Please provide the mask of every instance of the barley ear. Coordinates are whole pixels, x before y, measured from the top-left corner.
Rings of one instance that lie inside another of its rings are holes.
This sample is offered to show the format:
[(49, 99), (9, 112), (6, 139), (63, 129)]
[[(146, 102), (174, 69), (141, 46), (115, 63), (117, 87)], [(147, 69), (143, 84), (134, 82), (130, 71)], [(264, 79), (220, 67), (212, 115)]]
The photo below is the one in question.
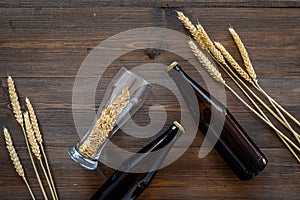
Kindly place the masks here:
[(29, 143), (30, 143), (31, 149), (34, 155), (40, 160), (41, 158), (40, 148), (39, 147), (35, 136), (34, 133), (30, 120), (28, 112), (25, 112), (24, 114), (25, 126), (28, 139)]
[(4, 127), (3, 130), (4, 135), (6, 143), (6, 146), (8, 150), (9, 154), (14, 166), (16, 171), (20, 177), (25, 177), (25, 174), (23, 168), (16, 151), (14, 147), (12, 139), (9, 132), (7, 128)]
[(189, 18), (185, 16), (182, 12), (178, 11), (176, 11), (178, 16), (178, 19), (181, 20), (181, 21), (186, 28), (187, 29), (188, 29), (190, 33), (193, 37), (199, 44), (199, 45), (203, 46), (201, 47), (205, 49), (207, 48), (198, 31), (197, 30), (197, 29), (192, 23), (189, 19)]
[(190, 40), (189, 43), (189, 45), (193, 52), (195, 56), (196, 56), (199, 61), (206, 69), (211, 75), (214, 79), (223, 84), (225, 84), (225, 81), (222, 76), (220, 72), (217, 68), (208, 58), (197, 46), (194, 42)]
[(3, 127), (3, 131), (6, 143), (6, 146), (8, 150), (9, 154), (14, 166), (16, 171), (21, 178), (22, 176), (23, 181), (24, 181), (31, 196), (33, 200), (35, 200), (35, 197), (26, 179), (25, 174), (23, 168), (16, 151), (14, 147), (12, 139), (9, 132), (7, 128)]
[(33, 130), (35, 134), (36, 139), (41, 145), (42, 143), (43, 142), (41, 133), (39, 127), (36, 115), (32, 105), (29, 99), (28, 100), (27, 96), (25, 100), (28, 111), (32, 125)]
[(210, 38), (201, 24), (197, 24), (196, 26), (199, 33), (205, 44), (208, 48), (209, 52), (214, 56), (216, 60), (222, 64), (226, 64), (225, 60), (223, 56), (219, 50), (214, 46), (214, 44)]
[(226, 49), (221, 43), (217, 42), (215, 42), (215, 46), (219, 49), (222, 54), (223, 55), (230, 65), (231, 66), (235, 69), (238, 74), (247, 81), (251, 83), (253, 83), (252, 79), (250, 77), (245, 71), (236, 61)]
[(11, 76), (8, 76), (7, 82), (9, 94), (10, 99), (12, 108), (13, 110), (14, 115), (18, 123), (23, 127), (23, 118), (20, 104), (18, 98), (18, 97), (14, 83), (14, 82)]
[(254, 67), (252, 65), (250, 58), (246, 49), (242, 41), (236, 31), (231, 27), (229, 27), (229, 31), (233, 38), (238, 48), (244, 63), (246, 70), (251, 78), (255, 81), (257, 81), (257, 76), (255, 72)]

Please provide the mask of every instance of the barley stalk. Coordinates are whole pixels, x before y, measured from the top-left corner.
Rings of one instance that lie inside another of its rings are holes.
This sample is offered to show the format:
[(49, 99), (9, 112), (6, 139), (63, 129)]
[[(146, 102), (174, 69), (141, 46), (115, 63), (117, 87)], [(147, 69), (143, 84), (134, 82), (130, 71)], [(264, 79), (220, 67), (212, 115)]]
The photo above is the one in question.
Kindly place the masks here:
[[(229, 30), (240, 52), (242, 57), (247, 71), (251, 77), (254, 81), (253, 86), (256, 87), (257, 90), (267, 97), (270, 102), (280, 116), (282, 120), (286, 123), (286, 125), (291, 131), (294, 135), (295, 135), (295, 132), (290, 125), (283, 115), (280, 111), (280, 110), (283, 112), (299, 126), (300, 126), (300, 122), (288, 112), (279, 104), (272, 98), (259, 86), (256, 73), (254, 67), (253, 67), (246, 49), (244, 45), (236, 31), (231, 27), (230, 26)], [(298, 138), (298, 136), (295, 136), (296, 137), (299, 143), (300, 143), (300, 141)]]
[[(214, 44), (202, 26), (199, 23), (196, 27), (199, 35), (203, 44), (200, 44), (223, 69), (237, 85), (243, 92), (252, 103), (256, 107), (260, 113), (259, 118), (263, 119), (270, 127), (274, 129), (276, 133), (299, 162), (300, 162), (299, 158), (296, 154), (291, 147), (292, 146), (299, 151), (300, 148), (296, 145), (278, 130), (267, 117), (264, 113), (256, 103), (237, 81), (241, 82), (244, 87), (281, 123), (292, 132), (298, 141), (300, 141), (300, 135), (292, 129), (292, 128), (284, 117), (279, 110), (281, 110), (294, 121), (299, 125), (299, 121), (297, 120), (279, 105), (275, 100), (271, 98), (266, 94), (265, 95), (276, 110), (280, 117), (256, 95), (231, 69), (225, 60), (226, 59), (230, 65), (236, 69), (243, 79), (251, 83), (256, 89), (262, 93), (265, 93), (263, 89), (258, 85), (257, 77), (245, 47), (241, 40), (237, 34), (233, 29), (229, 29), (236, 43), (243, 58), (244, 63), (248, 74), (242, 69), (228, 52), (222, 51), (223, 49), (219, 46), (218, 48), (214, 47), (218, 45), (218, 43)], [(216, 75), (215, 70), (212, 70), (211, 65), (205, 65), (205, 62), (203, 62), (203, 55), (198, 55), (197, 50), (193, 44), (190, 44), (190, 46), (200, 62), (201, 62), (213, 77), (220, 82), (228, 86), (226, 83), (221, 81), (222, 79)], [(226, 69), (227, 68), (237, 79), (236, 81), (230, 74)], [(189, 27), (185, 25), (190, 32), (195, 31)], [(248, 105), (251, 108), (258, 114), (252, 107)]]
[[(248, 94), (243, 88), (243, 87), (247, 89), (254, 98), (266, 108), (268, 112), (269, 112), (284, 126), (295, 135), (296, 135), (299, 137), (299, 134), (295, 131), (293, 129), (285, 119), (285, 122), (282, 118), (283, 116), (281, 117), (276, 114), (270, 107), (261, 100), (261, 98), (256, 95), (236, 74), (231, 68), (230, 66), (226, 64), (225, 66), (224, 66), (215, 59), (216, 61), (220, 66), (229, 76), (235, 83), (243, 92), (255, 106), (255, 103)], [(254, 87), (258, 90), (260, 89), (258, 87), (257, 89), (256, 83), (255, 83), (252, 81)], [(273, 105), (273, 102), (271, 102), (271, 103), (276, 110), (278, 109)], [(232, 73), (234, 76), (234, 77), (231, 75)], [(242, 85), (242, 86), (239, 84), (240, 82)], [(296, 136), (294, 137), (298, 138)], [(213, 55), (212, 57), (214, 58)], [(266, 93), (265, 95), (267, 95)]]
[[(300, 159), (293, 149), (290, 147), (292, 146), (298, 151), (300, 152), (300, 148), (295, 144), (287, 137), (273, 125), (273, 124), (263, 112), (260, 108), (255, 102), (249, 95), (230, 74), (218, 61), (217, 62), (222, 68), (230, 77), (237, 85), (249, 99), (258, 110), (261, 114), (260, 114), (255, 110), (238, 95), (231, 87), (224, 82), (224, 86), (234, 94), (239, 100), (257, 116), (273, 129), (278, 136), (283, 142), (294, 156), (297, 160), (299, 163), (300, 161)], [(231, 71), (236, 77), (237, 78), (244, 84), (245, 83), (241, 80), (239, 78), (233, 71)], [(246, 87), (251, 91), (250, 88)], [(230, 69), (228, 65), (228, 69)], [(260, 98), (256, 96), (256, 97), (260, 99)], [(254, 94), (253, 91), (252, 94)]]
[[(300, 135), (293, 129), (274, 103), (273, 102), (270, 98), (262, 89), (258, 84), (258, 82), (253, 82), (252, 80), (246, 72), (239, 65), (222, 44), (215, 42), (215, 44), (229, 63), (231, 67), (233, 67), (240, 75), (243, 78), (247, 81), (251, 83), (256, 89), (262, 93), (267, 97), (271, 104), (275, 109), (278, 114), (278, 115), (268, 106), (240, 79), (236, 76), (235, 76), (251, 94), (269, 111), (276, 119), (292, 133), (298, 142), (299, 144), (300, 142)], [(232, 74), (236, 75), (235, 74), (226, 63), (226, 67)], [(239, 87), (242, 91), (243, 90), (239, 85), (235, 82)], [(232, 77), (230, 78), (234, 81), (236, 80)], [(248, 96), (248, 94), (243, 91), (246, 96)], [(224, 71), (226, 71), (225, 68)]]
[[(264, 113), (261, 109), (251, 97), (244, 89), (239, 83), (240, 82), (255, 98), (257, 100), (271, 113), (274, 117), (284, 125), (285, 125), (281, 118), (276, 115), (271, 108), (264, 103), (245, 83), (236, 75), (228, 65), (224, 66), (217, 62), (221, 67), (229, 76), (251, 102), (256, 108), (260, 113), (262, 117), (266, 119), (272, 126), (274, 126), (273, 124)], [(282, 135), (280, 131), (279, 133), (276, 128), (275, 132), (277, 135), (286, 146), (289, 150), (294, 156), (297, 160), (299, 163), (300, 161), (300, 159), (293, 149), (292, 149), (290, 145), (291, 141), (287, 142)], [(296, 146), (293, 142), (292, 146)], [(232, 73), (234, 76), (234, 77), (231, 75)], [(230, 74), (229, 72), (230, 70)]]
[[(295, 144), (286, 136), (279, 130), (269, 121), (266, 119), (255, 110), (239, 96), (232, 88), (225, 83), (226, 88), (230, 90), (241, 102), (245, 105), (258, 117), (262, 120), (268, 125), (277, 133), (280, 138), (285, 140), (284, 142), (286, 145), (286, 142), (290, 144), (292, 146), (299, 152), (300, 152), (300, 148)], [(290, 147), (288, 147), (290, 151), (291, 151), (298, 161), (300, 164), (300, 160), (299, 158), (295, 153)]]
[(197, 46), (194, 42), (190, 40), (189, 43), (189, 45), (192, 50), (194, 54), (198, 59), (199, 61), (206, 69), (211, 75), (213, 78), (220, 82), (224, 84), (225, 82), (225, 81), (222, 77), (221, 73), (219, 71), (214, 65), (208, 58)]
[(283, 112), (291, 119), (299, 126), (300, 126), (300, 122), (293, 116), (287, 111), (278, 103), (273, 99), (274, 98), (269, 97), (272, 102)]
[[(257, 81), (255, 85), (254, 85), (257, 90), (267, 97), (272, 106), (273, 106), (280, 117), (278, 120), (288, 129), (289, 129), (294, 136), (300, 145), (300, 136), (291, 126), (279, 109), (282, 108), (273, 98), (271, 98), (259, 85)], [(295, 122), (298, 120), (294, 119), (296, 120)], [(291, 117), (293, 117), (292, 115)]]
[(33, 107), (29, 99), (28, 100), (27, 96), (25, 100), (28, 111), (30, 118), (32, 126), (36, 139), (39, 144), (41, 148), (41, 151), (43, 155), (47, 170), (47, 172), (49, 176), (51, 184), (52, 187), (55, 195), (55, 198), (58, 199), (58, 195), (57, 194), (56, 189), (52, 176), (51, 172), (46, 155), (46, 154), (43, 147), (43, 142), (42, 135), (40, 131), (36, 115)]
[(35, 174), (36, 176), (41, 190), (44, 198), (46, 200), (48, 200), (48, 198), (45, 191), (43, 186), (38, 172), (34, 161), (32, 155), (29, 144), (24, 127), (22, 127), (22, 131), (24, 136), (27, 148), (27, 150), (29, 154), (32, 165), (34, 169)]
[(41, 148), (44, 159), (46, 166), (49, 176), (50, 180), (54, 193), (55, 197), (57, 200), (59, 199), (58, 196), (54, 182), (52, 176), (48, 162), (45, 151), (44, 150), (43, 145), (41, 145)]
[(39, 183), (44, 199), (48, 200), (48, 198), (46, 194), (39, 175), (34, 161), (32, 155), (27, 137), (26, 131), (25, 130), (23, 116), (19, 100), (18, 101), (18, 96), (15, 87), (14, 82), (11, 76), (9, 76), (7, 80), (9, 93), (11, 104), (12, 105), (14, 114), (17, 121), (21, 127), (24, 137), (27, 149), (32, 165), (34, 169), (35, 174)]
[[(270, 98), (269, 100), (280, 116), (280, 117), (271, 109), (254, 93), (252, 91), (246, 84), (236, 76), (238, 80), (242, 82), (242, 83), (247, 89), (261, 104), (278, 120), (287, 128), (289, 129), (296, 138), (299, 143), (300, 141), (300, 137), (298, 133), (294, 131), (287, 121), (281, 113), (274, 105), (275, 104)], [(248, 76), (244, 73), (242, 77), (248, 81), (253, 84), (252, 85), (256, 87), (258, 84), (255, 71), (251, 63), (250, 59), (246, 50), (238, 35), (233, 34), (234, 38), (236, 38), (236, 43), (237, 43), (241, 53), (244, 57), (243, 59), (246, 64), (246, 69), (250, 76), (254, 81), (250, 82), (248, 77), (245, 76)], [(216, 61), (222, 66), (222, 65), (230, 69), (231, 70), (230, 68), (220, 55), (216, 52), (214, 51), (214, 47), (212, 44), (211, 40), (201, 25), (198, 25), (197, 28), (199, 32), (202, 32), (201, 36), (208, 46), (209, 52)], [(247, 92), (243, 90), (241, 86), (231, 77), (232, 81), (233, 80), (249, 99), (253, 104), (260, 112), (265, 119), (267, 119), (266, 115), (264, 115), (264, 114), (256, 104), (253, 99), (249, 96)], [(275, 131), (280, 138), (296, 158), (299, 162), (299, 158), (287, 143), (281, 135), (282, 134), (278, 133), (275, 129)], [(273, 125), (270, 120), (268, 120), (271, 125)], [(238, 69), (241, 73), (242, 68)], [(293, 142), (292, 146), (296, 146)], [(222, 53), (225, 58), (224, 53), (220, 52)], [(231, 71), (234, 75), (235, 75), (235, 73)], [(248, 71), (247, 69), (248, 66)]]
[(107, 108), (102, 111), (100, 116), (97, 120), (86, 140), (80, 145), (79, 149), (82, 154), (90, 158), (94, 158), (96, 155), (99, 148), (106, 140), (109, 136), (109, 135), (112, 130), (118, 116), (123, 110), (125, 108), (129, 101), (130, 95), (128, 88), (124, 88), (119, 96), (114, 100), (112, 104), (108, 105)]
[[(300, 136), (290, 127), (288, 127), (286, 123), (268, 106), (247, 86), (231, 68), (227, 64), (223, 65), (219, 62), (211, 55), (216, 61), (220, 66), (229, 76), (251, 102), (256, 108), (259, 111), (263, 118), (265, 118), (270, 124), (274, 126), (273, 124), (264, 113), (256, 103), (244, 89), (244, 87), (254, 96), (256, 100), (257, 100), (279, 121), (288, 129), (295, 135)], [(275, 130), (275, 131), (278, 136), (297, 160), (299, 163), (300, 161), (300, 159), (293, 149), (292, 149), (290, 145), (291, 141), (287, 142), (281, 134), (281, 131), (280, 133)], [(243, 86), (243, 87), (239, 84), (239, 81)], [(293, 142), (292, 146), (296, 146)], [(256, 86), (254, 83), (253, 81), (254, 86)], [(234, 76), (234, 77), (232, 76), (233, 74)], [(299, 139), (300, 139), (300, 138), (296, 138)]]
[(253, 66), (252, 65), (250, 58), (246, 49), (242, 41), (236, 31), (231, 27), (229, 27), (229, 31), (233, 38), (238, 48), (244, 63), (246, 70), (251, 78), (254, 80), (252, 81), (257, 81), (257, 76)]
[(283, 112), (292, 120), (299, 126), (300, 126), (300, 122), (292, 115), (284, 108), (272, 98), (270, 96), (270, 100)]
[(259, 86), (256, 73), (254, 67), (253, 67), (246, 49), (244, 45), (236, 31), (231, 27), (230, 26), (229, 30), (240, 52), (242, 57), (247, 71), (251, 77), (254, 81), (252, 84), (257, 90), (267, 97), (269, 101), (272, 105), (278, 114), (279, 115), (275, 116), (276, 114), (272, 111), (272, 115), (276, 117), (278, 120), (279, 116), (281, 118), (280, 122), (287, 128), (288, 128), (297, 140), (300, 145), (300, 140), (299, 135), (290, 125), (289, 123), (281, 112), (280, 110), (281, 110), (286, 113), (288, 113), (287, 116), (291, 118), (294, 122), (300, 125), (299, 121), (297, 120), (285, 110), (283, 111), (282, 107), (272, 98)]
[(197, 29), (192, 23), (189, 19), (189, 18), (185, 16), (182, 12), (178, 11), (177, 12), (178, 18), (189, 31), (193, 37), (202, 47), (202, 48), (206, 49), (207, 48), (201, 37), (201, 36), (197, 30)]
[(28, 139), (29, 143), (30, 143), (33, 154), (36, 156), (39, 161), (46, 179), (47, 182), (50, 189), (51, 194), (53, 199), (56, 199), (54, 192), (52, 188), (52, 186), (49, 180), (49, 178), (42, 162), (42, 158), (39, 146), (36, 139), (32, 125), (30, 120), (29, 113), (27, 112), (25, 112), (24, 115), (25, 126)]
[[(254, 109), (239, 96), (230, 86), (225, 83), (225, 81), (222, 81), (223, 79), (220, 73), (216, 68), (209, 60), (198, 48), (191, 40), (189, 44), (195, 55), (202, 64), (207, 69), (214, 79), (218, 80), (217, 81), (222, 83), (228, 89), (247, 107), (257, 116), (273, 129), (279, 137), (299, 162), (300, 162), (299, 158), (295, 152), (291, 147), (292, 146), (298, 151), (300, 152), (300, 148), (296, 145), (287, 137), (273, 125), (273, 124), (254, 101), (244, 90), (235, 80), (232, 76), (228, 73), (232, 80), (234, 80), (235, 82), (251, 101), (254, 105), (259, 111), (261, 113), (259, 113)], [(221, 67), (226, 71), (227, 72), (226, 68)], [(219, 62), (218, 60), (217, 63), (218, 63), (222, 66)], [(228, 65), (227, 67), (230, 69)], [(200, 54), (198, 53), (201, 52)], [(209, 62), (206, 61), (208, 60)]]
[[(40, 187), (43, 195), (44, 197), (44, 199), (48, 199), (48, 198), (43, 185), (37, 170), (30, 150), (29, 143), (33, 143), (32, 140), (30, 142), (28, 134), (29, 135), (31, 135), (33, 131), (29, 129), (32, 129), (29, 119), (29, 118), (27, 111), (24, 115), (25, 123), (26, 132), (24, 128), (23, 127), (23, 131), (27, 147), (30, 157), (32, 164), (34, 168), (35, 173)], [(33, 152), (36, 156), (37, 153), (36, 148), (34, 148), (32, 147)], [(28, 140), (27, 138), (28, 136)]]
[(18, 98), (18, 94), (17, 96), (16, 89), (14, 83), (14, 82), (11, 76), (8, 76), (7, 82), (9, 94), (10, 99), (13, 112), (17, 122), (22, 126), (23, 126), (23, 118), (20, 104)]
[(36, 200), (35, 199), (34, 195), (27, 181), (22, 165), (15, 149), (13, 143), (12, 139), (9, 132), (7, 128), (4, 127), (3, 130), (4, 135), (6, 143), (6, 146), (9, 153), (9, 155), (13, 163), (15, 169), (18, 175), (22, 178), (25, 183), (32, 198), (32, 199)]

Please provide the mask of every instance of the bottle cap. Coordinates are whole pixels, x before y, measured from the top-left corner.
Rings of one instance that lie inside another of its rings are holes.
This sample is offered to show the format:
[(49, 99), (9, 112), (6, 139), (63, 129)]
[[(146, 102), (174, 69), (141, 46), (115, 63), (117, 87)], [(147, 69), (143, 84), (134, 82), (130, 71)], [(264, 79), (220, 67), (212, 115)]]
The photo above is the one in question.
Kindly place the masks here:
[(173, 62), (167, 67), (166, 72), (168, 72), (172, 69), (177, 65), (179, 64), (177, 63), (179, 62), (175, 61)]
[(175, 121), (173, 122), (176, 127), (182, 132), (185, 133), (185, 129), (183, 127), (179, 122)]

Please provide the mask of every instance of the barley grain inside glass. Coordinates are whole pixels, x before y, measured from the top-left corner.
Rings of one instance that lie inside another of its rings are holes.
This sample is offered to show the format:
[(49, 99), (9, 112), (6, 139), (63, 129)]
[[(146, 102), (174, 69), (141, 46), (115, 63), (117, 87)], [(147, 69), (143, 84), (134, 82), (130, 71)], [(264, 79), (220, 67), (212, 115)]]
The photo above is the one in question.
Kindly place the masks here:
[(138, 75), (122, 67), (119, 72), (114, 77), (108, 87), (104, 97), (99, 107), (94, 120), (91, 126), (80, 142), (71, 148), (68, 152), (71, 158), (82, 166), (93, 171), (97, 168), (99, 158), (104, 147), (109, 140), (130, 117), (132, 115), (142, 106), (151, 88), (150, 84)]

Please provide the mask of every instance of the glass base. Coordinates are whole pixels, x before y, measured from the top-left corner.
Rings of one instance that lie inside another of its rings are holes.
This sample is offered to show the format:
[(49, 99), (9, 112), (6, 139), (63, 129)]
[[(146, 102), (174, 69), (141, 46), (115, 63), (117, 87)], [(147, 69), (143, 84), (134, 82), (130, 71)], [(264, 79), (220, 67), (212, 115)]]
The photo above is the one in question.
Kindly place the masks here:
[(70, 149), (69, 149), (68, 153), (69, 155), (72, 159), (83, 167), (90, 170), (95, 170), (97, 168), (98, 164), (98, 160), (89, 158), (81, 154), (77, 148), (77, 146), (75, 146)]

